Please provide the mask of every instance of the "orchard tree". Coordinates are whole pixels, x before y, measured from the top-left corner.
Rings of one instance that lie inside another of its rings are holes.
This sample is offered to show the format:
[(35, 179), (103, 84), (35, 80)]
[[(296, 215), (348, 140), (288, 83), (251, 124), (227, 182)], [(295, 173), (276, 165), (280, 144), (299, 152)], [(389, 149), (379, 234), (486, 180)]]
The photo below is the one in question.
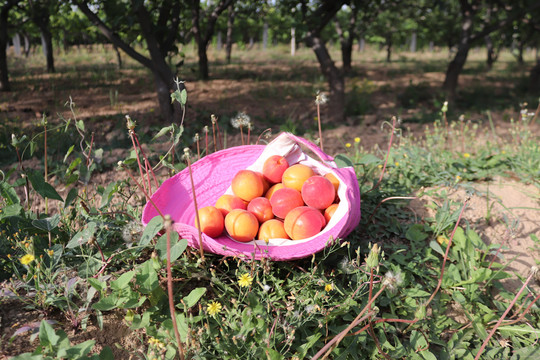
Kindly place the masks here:
[(10, 13), (13, 9), (21, 0), (6, 0), (1, 2), (0, 9), (0, 91), (10, 91), (11, 89), (8, 73), (8, 69), (6, 49), (9, 41), (9, 34), (8, 30), (9, 26), (9, 17)]
[(51, 26), (51, 14), (57, 13), (60, 2), (53, 0), (27, 0), (27, 7), (28, 15), (34, 24), (39, 28), (41, 35), (43, 50), (46, 60), (46, 68), (48, 73), (55, 73), (53, 47), (53, 38)]
[[(103, 0), (73, 0), (79, 8), (109, 41), (121, 49), (129, 56), (151, 71), (153, 75), (162, 118), (168, 121), (179, 121), (181, 117), (181, 109), (178, 103), (171, 104), (170, 93), (175, 90), (175, 74), (166, 61), (168, 55), (179, 53), (177, 45), (181, 39), (179, 38), (181, 31), (180, 25), (181, 13), (183, 9), (183, 4), (175, 0), (158, 0), (118, 2)], [(135, 33), (139, 33), (148, 55), (141, 53), (132, 44)], [(116, 31), (120, 23), (129, 27), (129, 31)]]
[(192, 27), (191, 31), (194, 37), (198, 47), (199, 69), (199, 74), (201, 79), (205, 80), (209, 79), (209, 71), (207, 51), (208, 45), (214, 34), (215, 26), (218, 19), (221, 14), (226, 9), (233, 3), (233, 0), (221, 0), (214, 6), (212, 2), (206, 3), (206, 7), (201, 7), (201, 0), (191, 0), (192, 22)]

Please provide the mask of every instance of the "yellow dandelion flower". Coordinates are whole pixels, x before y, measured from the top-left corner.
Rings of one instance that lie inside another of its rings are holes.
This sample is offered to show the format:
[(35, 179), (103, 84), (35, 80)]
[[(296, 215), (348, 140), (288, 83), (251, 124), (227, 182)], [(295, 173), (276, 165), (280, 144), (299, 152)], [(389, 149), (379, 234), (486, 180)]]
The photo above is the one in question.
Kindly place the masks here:
[(455, 181), (458, 182), (461, 180), (461, 176), (457, 175), (456, 174)]
[(238, 283), (240, 286), (241, 287), (250, 287), (253, 281), (253, 277), (248, 274), (249, 273), (245, 273), (238, 278)]
[(52, 250), (48, 250), (47, 252), (50, 257), (52, 257), (54, 255), (54, 251)]
[(344, 145), (348, 148), (350, 148), (352, 146), (351, 143), (347, 143)]
[(325, 284), (325, 291), (327, 292), (331, 292), (333, 289), (333, 285), (331, 284)]
[(12, 255), (11, 254), (7, 254), (8, 259), (11, 259)]
[(377, 167), (380, 169), (384, 168), (383, 167), (382, 163), (381, 165), (380, 163)]
[(470, 153), (464, 153), (463, 156), (465, 158), (469, 158), (471, 156)]
[(355, 143), (360, 143), (361, 139), (359, 137), (355, 137), (354, 140)]
[(449, 240), (446, 236), (442, 235), (439, 235), (436, 240), (442, 246), (448, 246)]
[(399, 162), (395, 162), (395, 165), (396, 167), (400, 165)]
[(222, 307), (221, 303), (220, 303), (213, 300), (207, 304), (207, 313), (211, 316), (213, 316), (217, 314), (221, 311)]
[(27, 265), (33, 261), (35, 260), (35, 258), (34, 256), (30, 254), (27, 254), (20, 258), (21, 265)]

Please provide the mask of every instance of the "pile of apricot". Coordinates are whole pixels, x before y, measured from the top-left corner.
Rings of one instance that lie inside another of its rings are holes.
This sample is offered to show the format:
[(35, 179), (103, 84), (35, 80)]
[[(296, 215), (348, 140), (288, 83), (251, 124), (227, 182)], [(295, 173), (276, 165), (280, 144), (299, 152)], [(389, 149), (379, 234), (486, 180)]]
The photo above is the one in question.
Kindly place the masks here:
[(339, 200), (337, 193), (339, 181), (331, 172), (321, 176), (311, 167), (299, 163), (290, 165), (282, 155), (272, 155), (264, 162), (262, 173), (249, 170), (241, 170), (236, 173), (231, 184), (232, 194), (225, 194), (218, 198), (214, 206), (206, 206), (198, 210), (201, 231), (211, 237), (219, 237), (225, 230), (231, 238), (241, 242), (247, 242), (255, 239), (268, 241), (275, 238), (297, 240), (306, 239), (319, 233), (326, 225), (337, 209)]

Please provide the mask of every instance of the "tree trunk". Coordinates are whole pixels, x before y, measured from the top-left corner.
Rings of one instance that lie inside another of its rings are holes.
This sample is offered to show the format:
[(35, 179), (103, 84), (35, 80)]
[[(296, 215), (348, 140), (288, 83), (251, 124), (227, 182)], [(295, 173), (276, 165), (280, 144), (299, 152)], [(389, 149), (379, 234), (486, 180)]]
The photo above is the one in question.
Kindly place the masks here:
[(229, 65), (231, 62), (231, 58), (233, 39), (233, 30), (234, 26), (235, 14), (234, 4), (229, 5), (228, 14), (227, 26), (226, 41), (226, 60)]
[(8, 67), (6, 50), (8, 42), (8, 18), (9, 12), (14, 5), (15, 5), (13, 1), (8, 1), (1, 6), (0, 11), (0, 91), (11, 91), (8, 73)]
[(529, 80), (529, 91), (533, 91), (535, 92), (540, 90), (540, 58), (537, 52), (536, 64), (531, 70)]
[(220, 30), (217, 34), (216, 46), (216, 50), (219, 51), (221, 51), (223, 46), (222, 37), (222, 33)]
[(21, 51), (21, 38), (18, 32), (13, 37), (12, 42), (13, 40), (14, 52), (16, 56), (20, 56), (22, 52)]
[(113, 46), (117, 56), (118, 69), (122, 69), (122, 59), (121, 54), (118, 48), (114, 43)]
[(410, 52), (415, 53), (417, 48), (417, 35), (416, 31), (414, 31), (411, 36), (410, 51)]
[(365, 38), (363, 37), (361, 37), (359, 41), (358, 47), (358, 51), (361, 52), (363, 52), (365, 49)]
[(267, 20), (265, 20), (263, 26), (263, 32), (262, 36), (263, 50), (266, 50), (268, 45), (268, 32), (269, 26)]
[(492, 39), (490, 35), (487, 35), (485, 38), (486, 47), (487, 55), (486, 63), (488, 71), (489, 70), (491, 70), (496, 59), (495, 51)]
[(290, 52), (291, 56), (295, 56), (296, 50), (296, 30), (293, 26), (291, 29), (291, 35)]
[(319, 36), (309, 32), (305, 39), (306, 43), (314, 52), (319, 62), (322, 73), (326, 77), (329, 87), (330, 93), (328, 111), (329, 109), (328, 119), (332, 122), (341, 122), (345, 120), (345, 82), (343, 74), (341, 73), (332, 60), (325, 44)]
[(46, 58), (47, 69), (47, 73), (55, 73), (54, 61), (54, 57), (52, 41), (52, 35), (48, 27), (41, 27), (41, 33), (43, 49), (44, 54)]
[(449, 101), (453, 101), (455, 99), (459, 76), (466, 62), (470, 48), (470, 40), (473, 23), (474, 14), (471, 8), (462, 9), (463, 17), (463, 21), (461, 27), (460, 41), (458, 45), (457, 51), (453, 59), (449, 64), (446, 73), (445, 79), (443, 85), (443, 89), (446, 93)]
[(391, 62), (392, 46), (392, 39), (390, 35), (386, 40), (386, 54), (387, 52), (386, 58), (386, 62), (389, 63)]

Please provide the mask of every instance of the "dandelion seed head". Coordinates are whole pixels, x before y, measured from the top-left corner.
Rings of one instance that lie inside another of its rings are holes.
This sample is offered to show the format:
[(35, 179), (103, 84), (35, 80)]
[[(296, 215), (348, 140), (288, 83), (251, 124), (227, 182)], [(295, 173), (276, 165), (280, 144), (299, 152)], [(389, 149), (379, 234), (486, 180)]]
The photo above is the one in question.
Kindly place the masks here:
[(133, 221), (128, 222), (122, 229), (122, 238), (128, 247), (131, 247), (135, 241), (136, 242), (139, 239), (141, 234), (142, 234), (143, 228), (142, 224), (138, 221), (133, 220)]
[(328, 98), (324, 93), (318, 92), (315, 99), (315, 103), (318, 105), (322, 105), (327, 103), (328, 102)]

